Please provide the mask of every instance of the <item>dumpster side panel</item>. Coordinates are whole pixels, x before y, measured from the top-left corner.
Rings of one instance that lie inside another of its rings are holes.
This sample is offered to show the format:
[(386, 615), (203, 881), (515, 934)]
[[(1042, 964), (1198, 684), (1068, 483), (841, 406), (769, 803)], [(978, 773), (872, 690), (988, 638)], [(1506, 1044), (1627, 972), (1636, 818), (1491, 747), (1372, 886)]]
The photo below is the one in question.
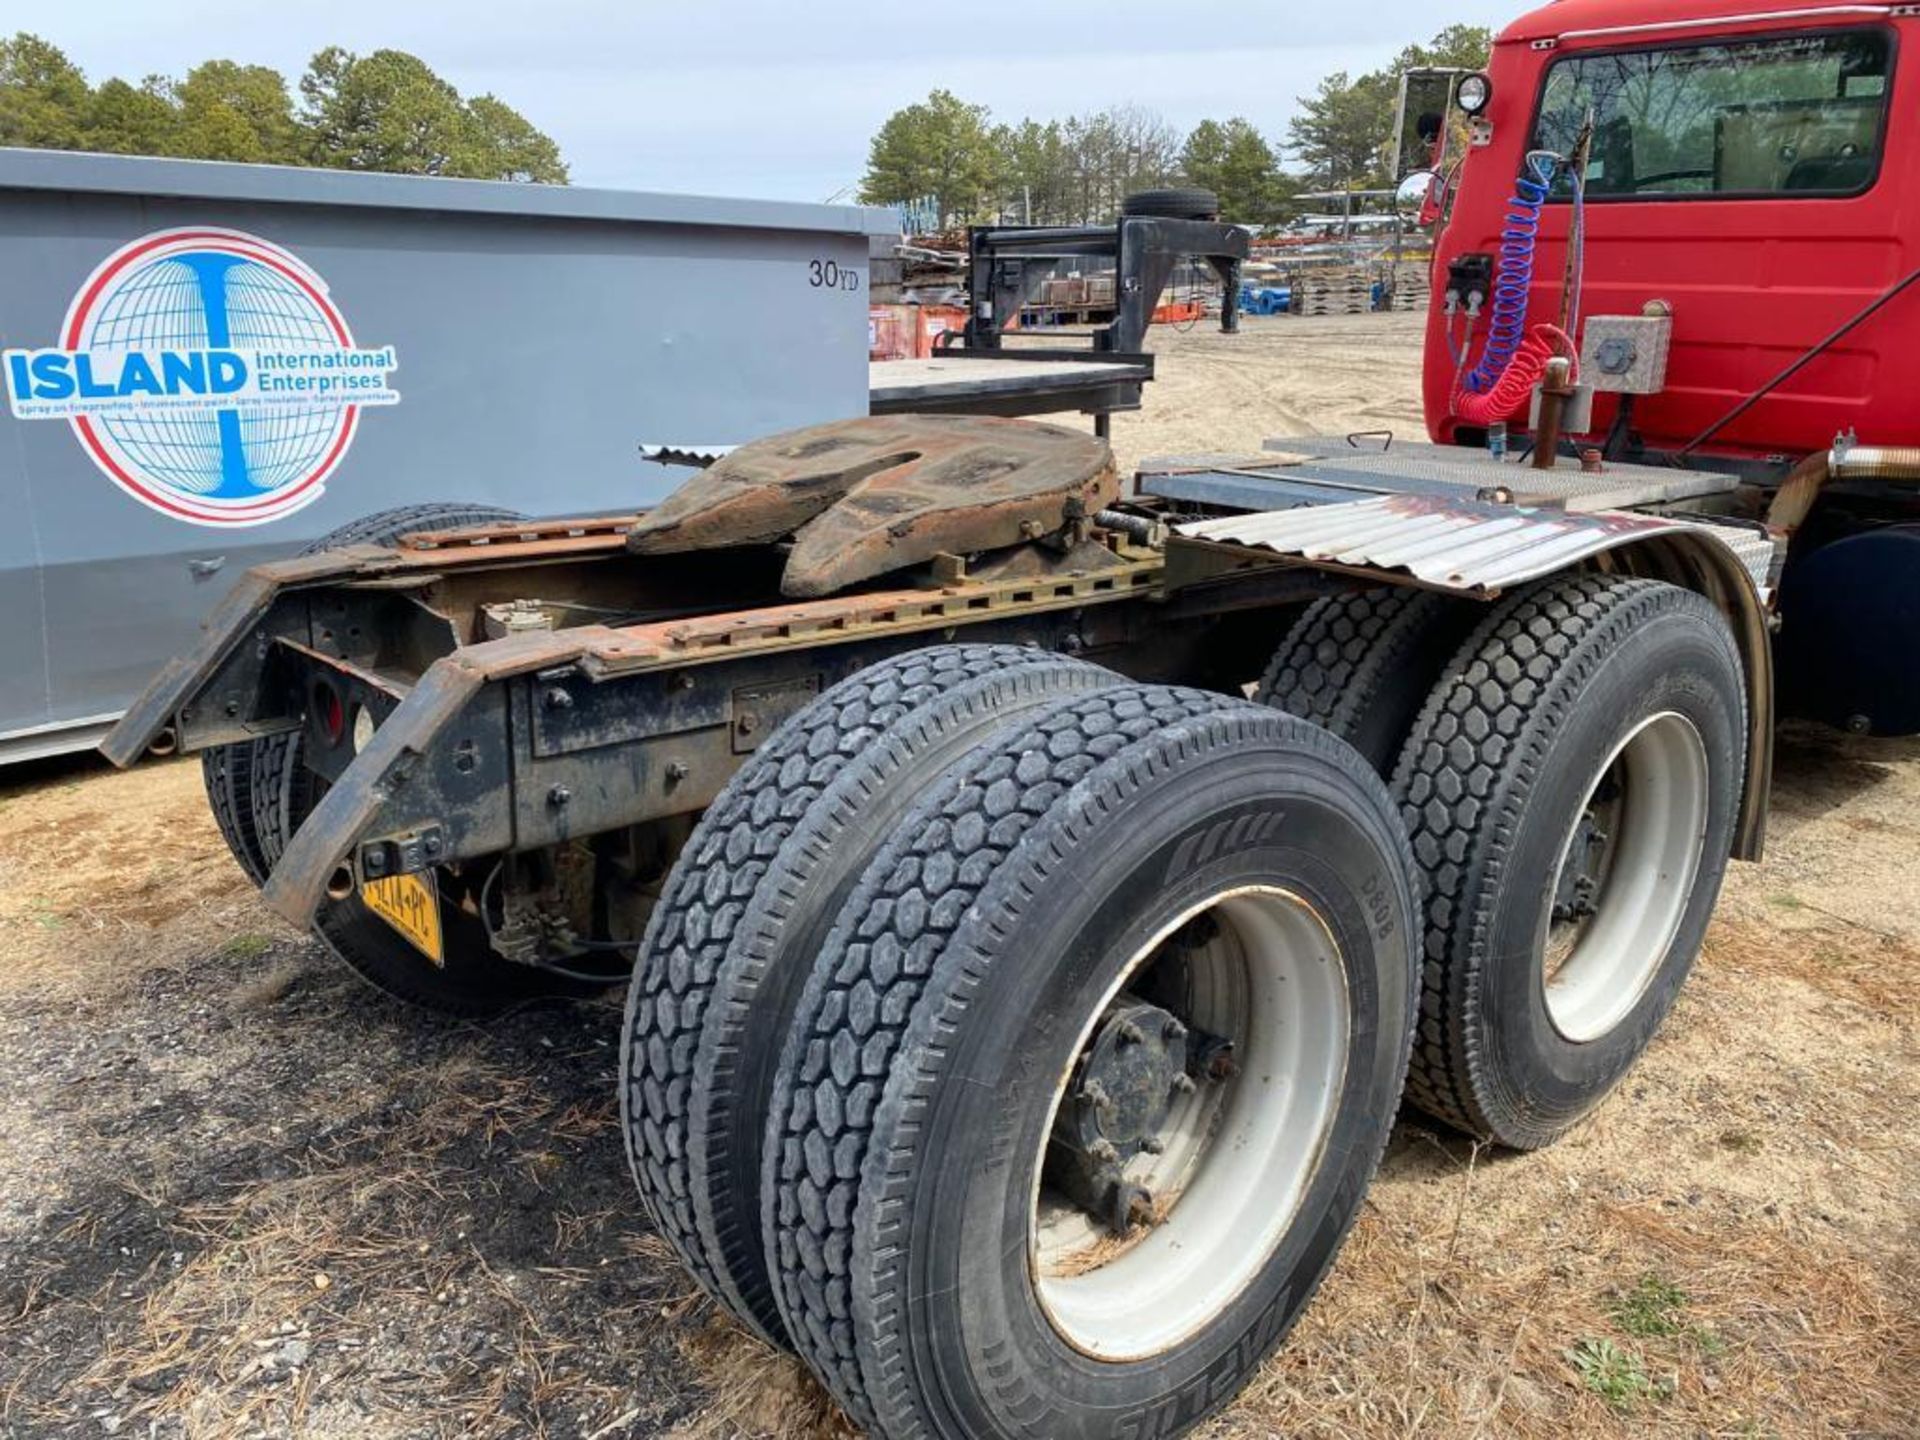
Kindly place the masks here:
[[(0, 151), (0, 347), (31, 352), (67, 343), (76, 302), (110, 259), (165, 233), (238, 232), (233, 253), (283, 256), (295, 281), (309, 271), (360, 349), (390, 347), (396, 404), (362, 405), (308, 502), (263, 524), (189, 523), (109, 477), (112, 444), (85, 445), (74, 421), (0, 413), (1, 599), (8, 619), (0, 679), (0, 760), (12, 735), (116, 714), (168, 657), (189, 647), (198, 621), (241, 572), (371, 511), (428, 501), (480, 501), (534, 514), (608, 513), (643, 507), (678, 483), (679, 473), (638, 461), (642, 441), (728, 445), (776, 430), (865, 413), (868, 387), (864, 333), (868, 212), (224, 166)], [(224, 421), (210, 411), (148, 423), (143, 414), (116, 422), (165, 503), (169, 455), (211, 468), (193, 484), (217, 484), (222, 463), (242, 484), (285, 480), (268, 451), (276, 422)], [(222, 299), (238, 335), (251, 305), (285, 303), (233, 285)], [(108, 294), (87, 315), (104, 328), (121, 297)], [(341, 406), (296, 415), (333, 424)]]

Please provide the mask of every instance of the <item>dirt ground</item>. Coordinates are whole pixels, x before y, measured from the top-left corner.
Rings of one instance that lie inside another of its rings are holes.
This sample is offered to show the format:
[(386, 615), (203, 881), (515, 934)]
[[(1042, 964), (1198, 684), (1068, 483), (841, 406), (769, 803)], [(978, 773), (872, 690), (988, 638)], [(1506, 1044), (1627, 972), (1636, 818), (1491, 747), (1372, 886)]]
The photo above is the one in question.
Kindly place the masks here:
[[(195, 762), (157, 763), (123, 777), (81, 760), (0, 773), (0, 1436), (282, 1436), (826, 1437), (843, 1433), (824, 1399), (798, 1369), (720, 1322), (647, 1228), (624, 1170), (614, 1097), (616, 1001), (536, 1009), (487, 1027), (443, 1023), (385, 1002), (259, 905), (203, 810)], [(1212, 1440), (1297, 1436), (1920, 1435), (1920, 1056), (1911, 998), (1920, 975), (1920, 745), (1785, 731), (1768, 861), (1734, 870), (1703, 959), (1673, 1019), (1627, 1085), (1563, 1145), (1534, 1156), (1487, 1154), (1410, 1116), (1402, 1121), (1352, 1241), (1292, 1339), (1206, 1435)], [(1147, 413), (1117, 423), (1122, 453), (1254, 448), (1266, 434), (1391, 426), (1412, 433), (1417, 327), (1389, 316), (1249, 322), (1245, 335), (1166, 334)]]

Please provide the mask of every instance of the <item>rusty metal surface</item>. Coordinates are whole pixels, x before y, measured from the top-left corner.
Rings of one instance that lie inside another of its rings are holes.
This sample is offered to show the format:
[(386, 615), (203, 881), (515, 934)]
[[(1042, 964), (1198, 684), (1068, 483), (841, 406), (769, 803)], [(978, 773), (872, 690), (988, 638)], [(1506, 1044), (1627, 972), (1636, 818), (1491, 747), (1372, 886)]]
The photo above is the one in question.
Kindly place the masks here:
[(516, 521), (449, 529), (413, 532), (400, 537), (392, 548), (410, 557), (431, 551), (436, 564), (444, 564), (456, 552), (463, 552), (463, 563), (471, 563), (471, 556), (490, 557), (494, 562), (618, 549), (642, 511), (618, 515), (555, 520)]
[(165, 665), (100, 744), (100, 751), (113, 763), (124, 768), (137, 760), (248, 637), (282, 594), (328, 582), (386, 585), (419, 583), (441, 572), (620, 553), (635, 516), (624, 516), (494, 525), (410, 534), (395, 548), (361, 544), (278, 561), (249, 569), (208, 616), (195, 649)]
[(262, 892), (270, 907), (304, 928), (325, 899), (330, 880), (375, 819), (409, 781), (427, 748), (440, 738), (444, 728), (486, 684), (488, 675), (454, 655), (432, 666), (293, 835)]
[[(512, 730), (530, 763), (565, 761), (587, 748), (605, 754), (598, 786), (579, 786), (569, 798), (567, 824), (582, 834), (633, 820), (637, 796), (650, 787), (676, 783), (704, 803), (765, 731), (821, 685), (809, 664), (838, 677), (832, 660), (810, 661), (820, 651), (897, 639), (1089, 607), (1157, 594), (1161, 568), (1158, 560), (1124, 562), (1101, 573), (993, 583), (965, 583), (936, 591), (898, 591), (615, 629), (601, 625), (520, 634), (464, 648), (430, 667), (297, 832), (265, 889), (269, 905), (303, 926), (325, 898), (328, 882), (368, 838), (460, 811), (462, 854), (501, 849), (556, 821), (548, 786), (515, 776), (495, 754)], [(783, 658), (806, 663), (772, 683), (743, 688), (693, 679), (694, 668), (718, 661)], [(686, 734), (704, 730), (719, 736), (718, 755), (678, 748)], [(448, 776), (455, 734), (471, 749), (473, 769)], [(522, 708), (510, 728), (499, 682), (517, 680)], [(684, 756), (692, 772), (675, 782), (668, 768)], [(474, 713), (491, 696), (500, 717)], [(627, 689), (633, 677), (649, 682), (646, 694)], [(569, 738), (555, 723), (564, 719), (582, 738)], [(469, 790), (455, 802), (446, 797), (450, 785)], [(593, 690), (620, 681), (618, 696)]]
[(966, 583), (938, 590), (902, 590), (828, 599), (634, 627), (617, 631), (607, 643), (593, 646), (588, 658), (607, 673), (767, 650), (830, 643), (880, 631), (907, 633), (943, 629), (1005, 613), (1035, 613), (1107, 602), (1157, 592), (1163, 571), (1159, 559), (1134, 561), (1096, 573), (1060, 575), (1046, 579)]
[(638, 554), (659, 554), (794, 540), (782, 581), (784, 594), (814, 598), (945, 553), (1001, 548), (1054, 532), (1098, 509), (1119, 493), (1111, 453), (1103, 440), (1061, 427), (975, 415), (939, 416), (910, 415), (835, 422), (742, 446), (688, 482), (634, 526), (627, 544)]
[(227, 655), (251, 633), (283, 587), (330, 575), (341, 563), (322, 556), (299, 557), (248, 570), (204, 621), (200, 641), (194, 650), (169, 662), (128, 709), (100, 745), (101, 754), (122, 768), (134, 763), (172, 722), (177, 712), (205, 686)]
[(1577, 513), (1474, 500), (1401, 495), (1282, 511), (1246, 514), (1178, 526), (1173, 541), (1239, 547), (1356, 572), (1400, 572), (1431, 588), (1488, 596), (1527, 580), (1542, 577), (1624, 544), (1685, 530), (1703, 533), (1733, 554), (1756, 587), (1764, 585), (1773, 547), (1764, 534), (1677, 518), (1618, 512)]
[(880, 632), (916, 633), (1007, 613), (1041, 613), (1157, 593), (1163, 567), (1156, 557), (1121, 561), (1106, 569), (988, 582), (965, 582), (937, 589), (901, 589), (619, 627), (595, 624), (550, 631), (530, 631), (468, 646), (440, 664), (456, 663), (490, 681), (577, 663), (600, 675), (700, 663), (736, 655), (834, 643)]
[[(211, 617), (195, 650), (165, 666), (100, 747), (117, 766), (131, 765), (207, 687), (229, 657), (252, 637), (277, 600), (290, 592), (333, 583), (375, 588), (426, 583), (438, 575), (570, 558), (621, 555), (632, 516), (597, 521), (487, 527), (407, 537), (403, 549), (360, 546), (258, 566), (246, 573)], [(773, 644), (892, 626), (931, 630), (981, 608), (999, 610), (1010, 604), (1048, 608), (1110, 598), (1158, 579), (1159, 561), (1130, 563), (1096, 579), (1071, 572), (1049, 579), (967, 587), (962, 601), (951, 591), (899, 591), (791, 606), (721, 612), (712, 616), (615, 629), (600, 623), (491, 641), (462, 651), (468, 661), (495, 678), (587, 655), (611, 670), (706, 653), (735, 653), (756, 643)]]

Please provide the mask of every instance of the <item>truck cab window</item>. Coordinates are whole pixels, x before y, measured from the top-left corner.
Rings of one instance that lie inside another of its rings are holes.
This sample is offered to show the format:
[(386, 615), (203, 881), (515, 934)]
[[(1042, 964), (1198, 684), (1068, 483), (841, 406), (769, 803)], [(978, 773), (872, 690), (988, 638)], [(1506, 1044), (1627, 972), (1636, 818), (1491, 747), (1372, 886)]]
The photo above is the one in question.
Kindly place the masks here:
[(1588, 113), (1596, 122), (1586, 183), (1589, 198), (1723, 196), (1850, 195), (1868, 189), (1878, 172), (1892, 60), (1892, 43), (1883, 29), (1858, 30), (1568, 57), (1555, 63), (1548, 73), (1533, 143), (1535, 147), (1568, 154)]

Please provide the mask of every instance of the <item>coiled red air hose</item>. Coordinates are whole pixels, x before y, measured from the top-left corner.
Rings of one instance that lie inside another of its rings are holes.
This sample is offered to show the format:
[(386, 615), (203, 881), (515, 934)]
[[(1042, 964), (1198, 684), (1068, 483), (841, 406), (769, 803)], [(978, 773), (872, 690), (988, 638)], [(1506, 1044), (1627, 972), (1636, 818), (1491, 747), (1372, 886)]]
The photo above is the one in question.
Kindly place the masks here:
[(1534, 388), (1542, 378), (1549, 360), (1561, 356), (1573, 361), (1577, 371), (1577, 348), (1564, 331), (1555, 325), (1541, 324), (1533, 327), (1489, 390), (1480, 394), (1471, 393), (1457, 385), (1451, 408), (1458, 419), (1472, 425), (1486, 425), (1509, 418), (1526, 405)]

